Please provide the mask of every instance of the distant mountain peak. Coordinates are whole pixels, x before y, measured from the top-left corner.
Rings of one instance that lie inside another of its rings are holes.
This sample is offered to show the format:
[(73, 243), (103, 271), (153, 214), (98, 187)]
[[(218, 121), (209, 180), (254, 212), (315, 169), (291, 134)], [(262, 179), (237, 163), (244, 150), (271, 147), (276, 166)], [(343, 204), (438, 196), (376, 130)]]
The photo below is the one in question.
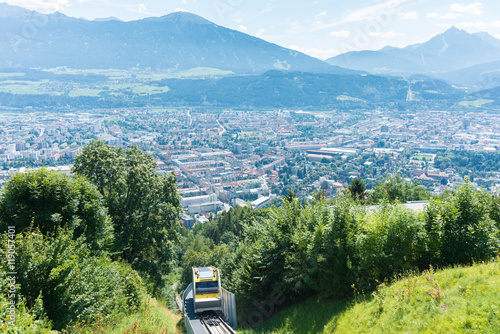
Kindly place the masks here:
[(97, 18), (92, 21), (94, 21), (98, 22), (115, 21), (123, 22), (124, 21), (120, 19), (112, 16), (111, 17), (101, 18)]
[(450, 32), (465, 32), (465, 31), (454, 26), (450, 27), (447, 31), (446, 29), (445, 33)]
[(452, 36), (461, 35), (465, 35), (470, 36), (471, 34), (466, 31), (462, 29), (460, 29), (454, 26), (453, 26), (441, 34), (439, 35), (446, 36), (454, 35)]
[(21, 7), (15, 6), (10, 5), (4, 2), (0, 2), (0, 18), (14, 17), (21, 18), (26, 18), (26, 16), (32, 15), (32, 11), (29, 10)]
[(178, 23), (186, 23), (207, 24), (213, 24), (213, 23), (198, 15), (189, 12), (183, 11), (178, 11), (159, 17), (161, 18), (159, 19), (172, 21)]
[(369, 54), (364, 51), (350, 52), (327, 60), (328, 64), (359, 70), (363, 70), (374, 73), (395, 74), (405, 75), (418, 73), (433, 74), (454, 71), (489, 62), (500, 61), (500, 40), (486, 33), (471, 34), (464, 30), (453, 26), (443, 32), (436, 35), (426, 42), (415, 44), (402, 48), (396, 48), (386, 47), (376, 52)]

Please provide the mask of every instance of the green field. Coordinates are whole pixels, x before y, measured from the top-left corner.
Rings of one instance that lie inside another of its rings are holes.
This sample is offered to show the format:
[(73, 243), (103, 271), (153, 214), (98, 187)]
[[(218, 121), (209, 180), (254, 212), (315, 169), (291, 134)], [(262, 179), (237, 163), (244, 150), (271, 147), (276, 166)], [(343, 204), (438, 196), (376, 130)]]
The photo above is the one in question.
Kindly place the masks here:
[(416, 155), (412, 157), (412, 160), (427, 161), (432, 161), (433, 157), (428, 155)]
[(337, 100), (342, 101), (354, 101), (361, 102), (364, 100), (357, 98), (344, 95), (339, 95), (341, 96), (337, 96)]
[(84, 69), (86, 70), (78, 69), (74, 69), (63, 67), (57, 67), (59, 68), (48, 69), (47, 71), (51, 72), (55, 74), (60, 74), (83, 75), (87, 74), (100, 75), (106, 75), (109, 79), (114, 80), (130, 78), (132, 74), (130, 71), (114, 69)]
[(123, 84), (113, 84), (105, 86), (109, 88), (109, 93), (113, 95), (119, 95), (121, 91), (129, 91), (135, 94), (143, 95), (150, 94), (155, 94), (168, 92), (169, 88), (165, 86), (160, 87), (158, 86), (154, 86), (138, 83), (125, 83)]
[(246, 334), (267, 333), (440, 333), (500, 333), (500, 258), (495, 261), (467, 267), (458, 267), (435, 271), (431, 270), (418, 275), (406, 275), (392, 284), (381, 284), (376, 292), (365, 296), (361, 295), (351, 299), (339, 300), (332, 300), (314, 297), (290, 307), (273, 315), (265, 321), (263, 326), (253, 329), (239, 331)]
[(474, 107), (478, 108), (484, 105), (489, 103), (494, 102), (494, 100), (480, 99), (479, 99), (475, 101), (463, 101), (458, 104), (465, 107)]
[(262, 134), (262, 132), (260, 131), (244, 131), (240, 133), (243, 135), (253, 135)]
[(0, 79), (2, 78), (19, 77), (26, 75), (24, 74), (26, 73), (18, 72), (16, 73), (0, 73)]
[[(62, 67), (50, 69), (47, 71), (57, 74), (86, 75), (84, 74), (102, 75), (106, 76), (111, 80), (131, 79), (132, 78), (143, 81), (155, 81), (174, 78), (184, 78), (208, 76), (224, 76), (233, 74), (233, 71), (227, 71), (215, 68), (203, 67), (198, 67), (187, 70), (176, 72), (165, 72), (139, 71), (140, 70), (132, 71), (113, 69), (74, 69)], [(10, 73), (5, 73), (6, 75), (13, 76), (17, 76), (20, 74)]]
[(86, 96), (98, 96), (102, 91), (103, 90), (93, 89), (77, 89), (79, 90), (74, 90), (70, 91), (68, 95), (71, 97)]
[(62, 92), (55, 91), (50, 88), (50, 80), (33, 81), (11, 80), (5, 81), (0, 81), (0, 92), (15, 94), (30, 94), (35, 95), (42, 94), (57, 95), (61, 95)]

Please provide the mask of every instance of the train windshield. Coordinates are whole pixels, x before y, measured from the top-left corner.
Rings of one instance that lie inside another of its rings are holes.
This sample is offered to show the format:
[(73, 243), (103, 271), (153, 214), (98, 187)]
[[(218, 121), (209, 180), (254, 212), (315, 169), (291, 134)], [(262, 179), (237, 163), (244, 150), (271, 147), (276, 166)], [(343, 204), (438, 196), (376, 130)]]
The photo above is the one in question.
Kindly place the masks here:
[(196, 282), (196, 293), (197, 295), (218, 293), (218, 281), (207, 281), (203, 282)]

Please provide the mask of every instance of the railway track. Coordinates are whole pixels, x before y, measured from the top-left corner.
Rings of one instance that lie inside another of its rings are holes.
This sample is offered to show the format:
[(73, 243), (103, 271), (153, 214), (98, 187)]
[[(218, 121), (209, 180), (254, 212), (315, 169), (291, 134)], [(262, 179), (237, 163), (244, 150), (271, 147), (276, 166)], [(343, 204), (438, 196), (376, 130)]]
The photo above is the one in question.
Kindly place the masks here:
[(208, 334), (236, 334), (236, 332), (228, 325), (214, 312), (207, 312), (205, 313), (199, 314), (200, 321), (205, 328)]

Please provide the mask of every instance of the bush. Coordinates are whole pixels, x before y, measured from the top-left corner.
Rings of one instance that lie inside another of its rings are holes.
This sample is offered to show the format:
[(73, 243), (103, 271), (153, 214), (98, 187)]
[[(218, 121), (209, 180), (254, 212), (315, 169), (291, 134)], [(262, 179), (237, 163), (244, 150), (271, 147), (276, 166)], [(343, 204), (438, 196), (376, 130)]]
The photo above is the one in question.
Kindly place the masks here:
[[(136, 272), (131, 269), (129, 265), (113, 262), (107, 258), (91, 256), (90, 250), (83, 237), (73, 240), (72, 231), (59, 229), (55, 237), (44, 236), (38, 231), (17, 235), (16, 244), (16, 264), (18, 268), (18, 280), (21, 284), (19, 292), (25, 299), (27, 308), (33, 310), (37, 304), (39, 298), (43, 299), (43, 310), (52, 322), (55, 329), (61, 329), (75, 322), (84, 321), (92, 321), (98, 318), (105, 317), (115, 311), (128, 311), (143, 307), (145, 292), (142, 281)], [(6, 234), (2, 243), (1, 256), (5, 256), (6, 248)]]
[(10, 322), (13, 320), (10, 316), (10, 311), (7, 306), (13, 300), (8, 297), (8, 292), (10, 289), (7, 278), (11, 276), (6, 276), (6, 272), (0, 270), (0, 287), (1, 291), (0, 296), (0, 305), (2, 305), (0, 312), (0, 332), (13, 333), (21, 333), (44, 334), (52, 333), (50, 321), (47, 319), (43, 313), (43, 304), (41, 298), (37, 299), (35, 307), (31, 311), (26, 307), (26, 303), (24, 298), (18, 296), (16, 305), (14, 322)]
[(418, 268), (420, 258), (425, 250), (425, 232), (423, 218), (416, 213), (400, 206), (394, 206), (382, 205), (373, 213), (365, 215), (361, 220), (359, 230), (355, 237), (356, 241), (355, 248), (356, 282), (359, 290), (369, 291), (385, 279), (392, 277), (396, 274)]
[(428, 236), (428, 262), (445, 265), (456, 264), (470, 264), (476, 261), (488, 260), (494, 256), (499, 248), (499, 241), (497, 223), (490, 217), (491, 203), (491, 197), (484, 191), (474, 191), (471, 184), (467, 182), (456, 191), (450, 193), (446, 197), (432, 200), (426, 215), (426, 228)]
[(93, 250), (103, 250), (111, 246), (113, 239), (113, 230), (102, 197), (95, 186), (80, 176), (71, 177), (59, 172), (40, 169), (40, 170), (14, 174), (8, 181), (0, 196), (0, 227), (4, 232), (9, 225), (15, 226), (18, 232), (30, 227), (38, 228), (43, 234), (55, 234), (61, 226), (74, 231), (75, 238), (83, 235)]

